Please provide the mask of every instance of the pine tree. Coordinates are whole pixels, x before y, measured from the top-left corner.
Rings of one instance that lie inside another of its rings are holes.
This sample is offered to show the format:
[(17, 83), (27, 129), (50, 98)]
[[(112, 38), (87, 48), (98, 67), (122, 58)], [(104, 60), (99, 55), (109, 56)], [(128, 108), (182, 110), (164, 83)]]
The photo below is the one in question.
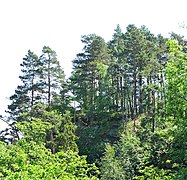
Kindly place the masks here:
[[(15, 123), (24, 121), (23, 114), (30, 111), (34, 105), (38, 103), (47, 104), (49, 112), (52, 108), (52, 103), (56, 101), (60, 97), (60, 93), (63, 89), (64, 81), (64, 73), (57, 58), (55, 51), (48, 47), (44, 46), (43, 50), (43, 54), (38, 58), (38, 56), (29, 50), (21, 65), (22, 69), (21, 68), (22, 74), (19, 78), (23, 84), (19, 85), (15, 91), (15, 94), (10, 97), (11, 103), (8, 107), (8, 111), (9, 115), (8, 119), (11, 123)], [(20, 131), (16, 128), (11, 130), (17, 132), (12, 134), (18, 134), (17, 131)]]
[(85, 123), (91, 123), (96, 117), (95, 113), (97, 108), (96, 102), (98, 98), (98, 96), (102, 96), (103, 94), (102, 90), (101, 89), (101, 68), (99, 67), (103, 67), (108, 64), (109, 56), (107, 50), (107, 46), (103, 39), (101, 37), (97, 36), (94, 34), (86, 36), (82, 36), (82, 41), (85, 45), (83, 49), (83, 52), (78, 54), (76, 59), (73, 62), (73, 68), (74, 70), (71, 79), (73, 87), (73, 93), (75, 96), (79, 104), (81, 109), (86, 116), (87, 122)]
[(124, 57), (123, 58), (124, 52), (124, 35), (119, 25), (118, 25), (116, 29), (113, 31), (115, 31), (113, 37), (113, 38), (108, 44), (110, 50), (111, 58), (112, 56), (111, 61), (110, 63), (108, 72), (110, 77), (112, 81), (112, 86), (110, 90), (111, 91), (112, 103), (111, 107), (113, 107), (113, 110), (117, 112), (122, 110), (123, 109), (120, 102), (121, 100), (122, 93), (120, 89), (120, 78), (122, 77), (122, 73), (121, 62), (123, 61)]
[(21, 68), (22, 75), (18, 77), (21, 80), (22, 84), (18, 86), (16, 90), (15, 89), (15, 94), (10, 97), (11, 103), (8, 107), (8, 112), (10, 113), (10, 117), (14, 120), (18, 120), (19, 116), (24, 112), (27, 111), (36, 103), (41, 100), (41, 96), (40, 94), (42, 90), (41, 88), (41, 84), (39, 80), (41, 72), (41, 66), (42, 64), (39, 59), (37, 55), (33, 52), (29, 50), (27, 55), (23, 59), (23, 61), (20, 65), (22, 69)]
[(53, 97), (57, 95), (63, 87), (64, 79), (65, 78), (64, 73), (57, 58), (56, 52), (49, 47), (45, 46), (44, 45), (42, 52), (44, 53), (40, 56), (40, 60), (42, 63), (42, 72), (40, 77), (40, 81), (42, 85), (42, 87), (44, 98), (43, 97), (44, 103), (47, 103), (49, 107), (52, 105), (52, 101)]

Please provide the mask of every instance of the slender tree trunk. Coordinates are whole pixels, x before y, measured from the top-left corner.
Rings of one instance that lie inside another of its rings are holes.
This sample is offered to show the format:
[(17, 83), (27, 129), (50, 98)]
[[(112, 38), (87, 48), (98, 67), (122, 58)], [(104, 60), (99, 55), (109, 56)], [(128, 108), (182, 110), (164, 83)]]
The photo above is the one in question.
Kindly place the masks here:
[(142, 91), (142, 77), (140, 74), (139, 79), (139, 114), (142, 114), (143, 112), (143, 107), (142, 102), (143, 104)]
[(117, 83), (116, 81), (117, 85), (116, 83), (117, 87), (116, 98), (116, 112), (118, 112), (119, 104), (119, 97), (118, 99), (119, 95), (119, 90), (120, 92), (119, 83), (119, 77), (117, 77)]
[(50, 71), (51, 65), (51, 58), (49, 54), (48, 70), (48, 105), (50, 108), (51, 104), (51, 71), (50, 73), (51, 69)]
[(123, 88), (124, 90), (123, 85), (123, 77), (120, 77), (120, 85), (121, 89), (120, 87), (121, 91), (121, 105), (122, 119), (122, 124), (124, 128), (124, 120), (125, 122), (124, 115), (124, 92)]
[(147, 79), (148, 93), (147, 102), (147, 106), (146, 110), (147, 108), (147, 113), (150, 113), (150, 100), (151, 102), (150, 93), (150, 88), (149, 90), (150, 80), (149, 81), (150, 77), (148, 75)]
[(156, 101), (155, 97), (155, 93), (156, 92), (152, 91), (152, 105), (153, 103), (152, 107), (153, 105), (152, 109), (153, 107), (152, 114), (152, 132), (156, 131), (155, 130), (155, 124), (156, 126), (155, 122), (156, 124), (155, 119), (155, 112), (156, 114), (155, 110), (156, 106), (155, 108), (156, 103), (155, 105)]
[(133, 119), (134, 123), (134, 130), (135, 132), (136, 121), (135, 121), (137, 114), (137, 96), (136, 98), (137, 90), (137, 81), (136, 77), (137, 79), (136, 75), (137, 77), (136, 72), (136, 66), (134, 63), (134, 67), (133, 80), (134, 85), (133, 86), (133, 100), (134, 108), (133, 106), (134, 110), (134, 114), (132, 115), (134, 115)]
[(34, 77), (32, 77), (32, 84), (31, 97), (31, 108), (34, 104), (34, 87), (33, 89), (34, 83)]
[(125, 95), (125, 99), (124, 97), (125, 103), (124, 102), (125, 109), (125, 130), (127, 130), (128, 116), (128, 110), (129, 112), (128, 103), (128, 77), (125, 77), (124, 85), (125, 89), (125, 93), (124, 91)]
[(165, 116), (166, 114), (165, 110), (166, 108), (166, 104), (165, 91), (165, 81), (163, 73), (161, 73), (161, 82), (162, 90), (161, 95), (161, 99), (163, 103), (163, 107), (162, 107), (164, 111), (162, 113), (162, 117), (167, 117)]
[(115, 105), (115, 92), (113, 92), (113, 90), (115, 87), (114, 80), (112, 76), (112, 88), (111, 92), (112, 104), (112, 108), (110, 108), (114, 111), (116, 111), (115, 107), (114, 109)]
[(133, 100), (130, 96), (130, 93), (128, 92), (129, 106), (130, 106), (129, 111), (130, 109), (130, 114), (132, 121), (134, 117), (134, 115), (133, 104), (132, 106), (133, 102)]
[(91, 102), (91, 113), (90, 111), (91, 115), (91, 122), (93, 122), (95, 118), (94, 115), (95, 107), (94, 98), (95, 92), (94, 94), (95, 89), (94, 84), (94, 73), (92, 74), (91, 85), (91, 94), (89, 95), (91, 95), (90, 99), (91, 97), (90, 101), (91, 100), (90, 104)]

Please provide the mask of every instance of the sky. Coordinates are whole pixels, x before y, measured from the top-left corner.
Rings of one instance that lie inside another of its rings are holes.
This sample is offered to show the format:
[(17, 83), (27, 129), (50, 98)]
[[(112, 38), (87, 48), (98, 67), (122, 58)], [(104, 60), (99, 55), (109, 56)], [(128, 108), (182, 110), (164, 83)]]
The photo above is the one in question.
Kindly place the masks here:
[[(167, 37), (169, 32), (173, 31), (184, 35), (187, 34), (187, 30), (179, 28), (179, 24), (186, 22), (187, 18), (186, 4), (185, 0), (0, 0), (0, 82), (1, 86), (0, 91), (0, 114), (3, 115), (8, 103), (8, 98), (13, 94), (15, 89), (20, 82), (18, 77), (21, 73), (20, 64), (29, 49), (39, 55), (41, 55), (42, 48), (44, 45), (49, 46), (56, 51), (59, 60), (68, 78), (71, 72), (72, 61), (81, 50), (83, 46), (81, 42), (81, 36), (93, 33), (103, 37), (107, 41), (111, 39), (115, 28), (119, 24), (124, 32), (126, 27), (130, 24), (134, 24), (139, 27), (144, 24), (153, 34), (161, 34)], [(5, 124), (0, 121), (0, 129), (4, 128)]]

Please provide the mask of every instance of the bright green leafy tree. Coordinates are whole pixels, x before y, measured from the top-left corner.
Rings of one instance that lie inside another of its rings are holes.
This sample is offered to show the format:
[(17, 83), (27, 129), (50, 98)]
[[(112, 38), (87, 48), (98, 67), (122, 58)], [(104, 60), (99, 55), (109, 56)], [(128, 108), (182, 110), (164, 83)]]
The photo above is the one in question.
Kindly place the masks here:
[(70, 151), (65, 152), (61, 151), (53, 155), (50, 150), (45, 148), (46, 147), (40, 144), (40, 145), (33, 141), (27, 141), (24, 139), (22, 139), (14, 145), (8, 145), (4, 143), (0, 142), (0, 179), (14, 179), (27, 180), (34, 179), (38, 180), (43, 179), (51, 180), (49, 179), (70, 180), (75, 179), (80, 180), (97, 179), (95, 175), (98, 175), (99, 171), (94, 164), (87, 164), (85, 157), (81, 156), (74, 152)]
[(56, 110), (48, 111), (48, 106), (45, 106), (41, 104), (38, 104), (34, 106), (33, 107), (29, 113), (24, 113), (22, 116), (24, 120), (20, 123), (17, 124), (17, 128), (23, 133), (24, 138), (28, 141), (34, 141), (38, 143), (45, 144), (46, 146), (47, 147), (51, 149), (52, 153), (53, 153), (57, 152), (61, 150), (66, 151), (70, 150), (74, 151), (78, 151), (76, 143), (77, 137), (75, 134), (76, 128), (76, 124), (72, 123), (72, 119), (69, 111), (66, 111), (63, 115), (58, 113)]

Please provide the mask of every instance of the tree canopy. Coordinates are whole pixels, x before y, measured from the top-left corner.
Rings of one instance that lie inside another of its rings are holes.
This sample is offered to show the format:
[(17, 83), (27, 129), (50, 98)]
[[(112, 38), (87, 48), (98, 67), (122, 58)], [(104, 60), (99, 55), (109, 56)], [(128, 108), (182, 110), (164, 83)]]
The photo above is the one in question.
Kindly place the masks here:
[(29, 49), (21, 64), (21, 72), (19, 78), (21, 83), (16, 87), (15, 92), (10, 98), (10, 103), (7, 108), (7, 116), (0, 118), (10, 126), (0, 132), (0, 179), (60, 179), (64, 180), (73, 179), (111, 179), (115, 180), (144, 179), (167, 179), (180, 180), (187, 178), (187, 53), (187, 40), (182, 36), (172, 32), (170, 38), (166, 38), (161, 35), (153, 35), (146, 26), (137, 27), (130, 23), (124, 32), (118, 24), (110, 41), (106, 42), (102, 37), (95, 34), (84, 35), (81, 40), (84, 46), (72, 61), (73, 69), (70, 77), (66, 78), (55, 51), (48, 46), (44, 46), (41, 54), (37, 55)]

